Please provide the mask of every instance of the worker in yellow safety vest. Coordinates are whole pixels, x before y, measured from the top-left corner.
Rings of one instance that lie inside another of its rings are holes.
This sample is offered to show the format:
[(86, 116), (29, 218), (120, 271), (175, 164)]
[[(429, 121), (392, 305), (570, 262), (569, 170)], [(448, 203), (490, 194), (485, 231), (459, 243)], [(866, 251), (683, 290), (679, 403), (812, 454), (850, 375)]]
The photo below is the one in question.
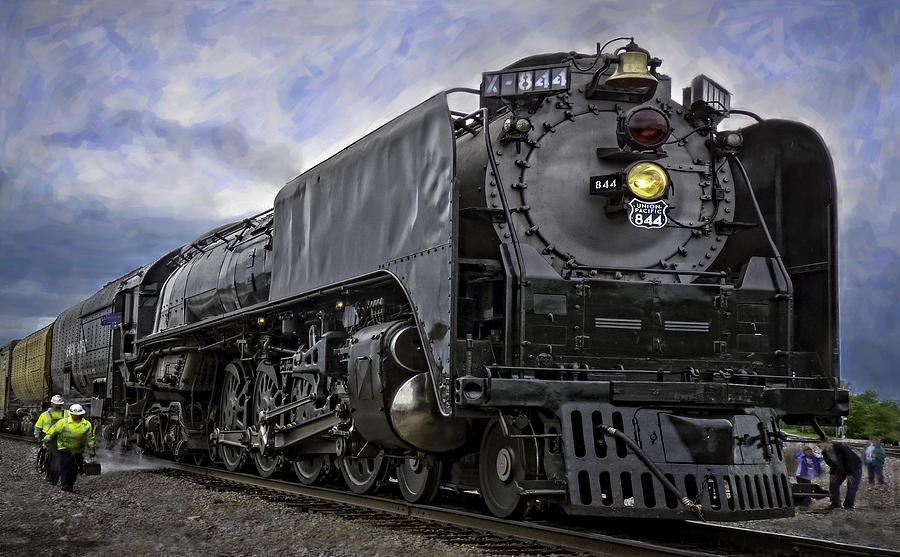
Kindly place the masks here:
[(72, 491), (76, 478), (78, 466), (83, 460), (83, 453), (86, 446), (89, 450), (91, 458), (95, 453), (95, 437), (93, 428), (90, 422), (83, 418), (86, 410), (79, 404), (73, 404), (69, 409), (69, 416), (56, 422), (47, 434), (44, 440), (45, 446), (51, 439), (56, 438), (60, 468), (60, 483), (63, 491)]
[[(39, 439), (47, 434), (51, 427), (61, 419), (65, 418), (69, 415), (69, 411), (62, 408), (65, 400), (58, 394), (52, 397), (50, 401), (51, 407), (40, 415), (34, 426), (34, 434), (35, 438)], [(59, 465), (57, 449), (55, 443), (49, 443), (47, 447), (46, 476), (45, 480), (54, 485), (58, 482), (59, 476)]]

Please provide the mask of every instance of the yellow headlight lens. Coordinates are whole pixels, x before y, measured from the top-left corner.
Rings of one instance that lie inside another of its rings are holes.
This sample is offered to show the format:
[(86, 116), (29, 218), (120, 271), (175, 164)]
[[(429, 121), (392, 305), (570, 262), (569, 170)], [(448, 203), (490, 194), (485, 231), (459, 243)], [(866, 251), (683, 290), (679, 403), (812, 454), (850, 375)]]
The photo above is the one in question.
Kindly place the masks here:
[(630, 190), (636, 197), (645, 200), (654, 200), (660, 198), (665, 192), (668, 185), (668, 178), (664, 170), (659, 165), (648, 162), (643, 162), (632, 167), (627, 176), (627, 183)]

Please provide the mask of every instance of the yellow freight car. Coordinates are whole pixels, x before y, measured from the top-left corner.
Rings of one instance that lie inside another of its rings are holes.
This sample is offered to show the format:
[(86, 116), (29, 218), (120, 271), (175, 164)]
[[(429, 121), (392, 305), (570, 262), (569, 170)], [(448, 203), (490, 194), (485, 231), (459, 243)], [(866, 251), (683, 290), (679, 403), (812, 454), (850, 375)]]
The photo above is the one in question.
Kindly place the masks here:
[(0, 422), (7, 412), (10, 399), (9, 395), (10, 385), (9, 379), (11, 368), (12, 350), (18, 341), (13, 341), (0, 348)]
[(49, 378), (51, 347), (51, 336), (52, 326), (48, 326), (28, 336), (14, 347), (12, 353), (12, 371), (10, 380), (12, 392), (22, 406), (39, 406), (42, 400), (46, 398), (49, 385)]

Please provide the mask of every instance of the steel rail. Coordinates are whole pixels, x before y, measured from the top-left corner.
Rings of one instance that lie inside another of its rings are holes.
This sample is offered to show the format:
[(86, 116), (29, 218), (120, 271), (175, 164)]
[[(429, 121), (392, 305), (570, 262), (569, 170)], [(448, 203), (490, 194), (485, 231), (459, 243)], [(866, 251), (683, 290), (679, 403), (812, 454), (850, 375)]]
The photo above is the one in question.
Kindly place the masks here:
[(817, 557), (869, 556), (876, 557), (900, 557), (900, 550), (858, 545), (786, 534), (756, 530), (731, 525), (704, 523), (693, 521), (685, 521), (681, 534), (696, 539), (714, 540), (723, 547), (748, 554), (779, 556), (815, 555)]
[[(803, 443), (813, 445), (821, 441), (822, 439), (803, 436), (799, 436), (792, 434), (787, 434), (787, 438), (783, 439), (787, 442)], [(831, 439), (842, 443), (854, 449), (861, 449), (867, 447), (868, 440), (859, 440), (855, 439), (851, 440), (836, 438)], [(900, 457), (900, 447), (881, 444), (884, 449), (887, 456)]]
[(653, 536), (654, 541), (627, 539), (586, 530), (575, 530), (540, 523), (503, 520), (467, 511), (414, 504), (398, 500), (355, 494), (330, 488), (306, 486), (282, 480), (265, 479), (251, 474), (233, 473), (213, 468), (179, 464), (172, 467), (199, 475), (228, 480), (260, 488), (294, 494), (435, 523), (467, 529), (522, 541), (599, 555), (621, 555), (625, 556), (664, 555), (698, 556), (719, 555), (723, 552), (742, 555), (792, 556), (813, 554), (817, 557), (848, 556), (900, 557), (900, 551), (756, 530), (741, 527), (692, 521), (669, 522), (665, 527), (657, 527), (651, 535), (639, 529), (637, 534)]
[(466, 511), (414, 504), (406, 502), (350, 493), (329, 488), (305, 486), (282, 480), (265, 479), (254, 475), (230, 472), (212, 468), (180, 464), (175, 464), (172, 468), (210, 477), (233, 481), (255, 487), (315, 498), (430, 522), (473, 530), (495, 536), (501, 536), (527, 542), (597, 555), (637, 556), (711, 556), (715, 554), (680, 548), (674, 548), (643, 541), (624, 539), (598, 533), (573, 531), (558, 527), (535, 523), (503, 520)]
[(7, 432), (0, 432), (0, 438), (1, 438), (19, 441), (32, 444), (40, 444), (41, 442), (30, 435), (26, 436)]

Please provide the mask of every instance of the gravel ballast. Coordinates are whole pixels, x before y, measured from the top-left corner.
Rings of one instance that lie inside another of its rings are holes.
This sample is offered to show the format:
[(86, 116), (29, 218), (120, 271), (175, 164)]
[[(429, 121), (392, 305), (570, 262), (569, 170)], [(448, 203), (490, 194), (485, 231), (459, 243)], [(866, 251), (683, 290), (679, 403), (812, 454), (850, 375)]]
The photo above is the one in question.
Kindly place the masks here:
[(446, 544), (423, 536), (376, 527), (363, 520), (355, 521), (332, 515), (300, 512), (287, 506), (240, 493), (208, 490), (197, 484), (150, 471), (104, 464), (104, 473), (99, 476), (79, 476), (73, 493), (66, 493), (44, 481), (33, 468), (37, 446), (0, 438), (0, 554), (5, 557), (106, 556), (116, 555), (151, 556), (419, 556), (442, 557), (485, 554), (475, 549)]
[[(163, 465), (145, 459), (140, 468), (106, 460), (101, 476), (79, 477), (74, 493), (65, 493), (43, 481), (34, 470), (36, 446), (0, 438), (0, 555), (14, 557), (81, 555), (88, 556), (124, 555), (181, 556), (422, 556), (490, 555), (474, 547), (447, 544), (435, 539), (328, 514), (306, 513), (244, 493), (206, 490), (202, 485), (153, 471)], [(824, 512), (828, 499), (815, 502), (810, 510), (800, 510), (794, 518), (728, 523), (749, 528), (878, 547), (897, 549), (900, 526), (900, 459), (889, 457), (884, 470), (886, 485), (861, 486), (855, 510)], [(827, 472), (817, 483), (827, 489)]]
[[(753, 529), (834, 541), (851, 544), (894, 549), (900, 549), (900, 463), (898, 458), (888, 457), (884, 466), (885, 485), (868, 484), (866, 470), (863, 466), (863, 482), (858, 491), (854, 510), (828, 510), (831, 501), (827, 498), (814, 501), (809, 509), (798, 509), (796, 515), (791, 518), (724, 523)], [(822, 462), (823, 476), (814, 482), (828, 491), (828, 466)], [(791, 454), (799, 450), (802, 444), (788, 443), (786, 449)], [(846, 482), (841, 489), (841, 502), (846, 492)], [(792, 479), (794, 470), (790, 471)]]

